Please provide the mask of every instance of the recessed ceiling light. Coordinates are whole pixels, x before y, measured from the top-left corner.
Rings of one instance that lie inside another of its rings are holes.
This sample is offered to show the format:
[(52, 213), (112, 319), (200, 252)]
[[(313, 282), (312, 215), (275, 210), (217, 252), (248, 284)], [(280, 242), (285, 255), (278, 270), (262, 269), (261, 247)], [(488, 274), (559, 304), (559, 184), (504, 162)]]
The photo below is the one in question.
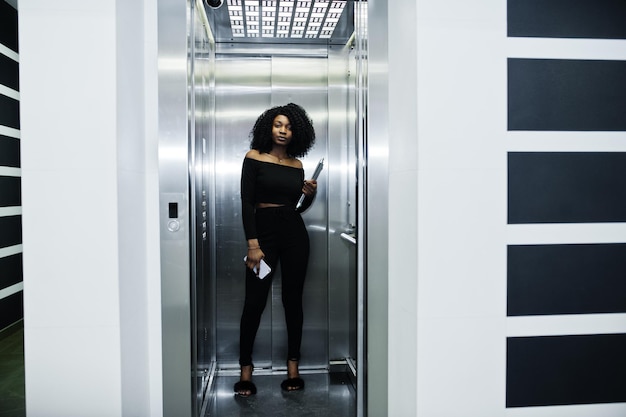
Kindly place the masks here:
[(347, 2), (346, 0), (306, 0), (302, 1), (284, 0), (228, 0), (228, 10), (233, 37), (251, 37), (288, 38), (327, 39), (331, 37), (344, 10)]

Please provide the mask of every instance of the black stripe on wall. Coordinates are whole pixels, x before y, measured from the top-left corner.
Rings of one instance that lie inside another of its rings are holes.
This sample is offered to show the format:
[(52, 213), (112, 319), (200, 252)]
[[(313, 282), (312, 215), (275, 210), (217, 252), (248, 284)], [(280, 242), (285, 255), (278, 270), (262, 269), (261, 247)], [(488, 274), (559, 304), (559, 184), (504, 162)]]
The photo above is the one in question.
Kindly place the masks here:
[(0, 3), (0, 43), (18, 53), (18, 27), (17, 10), (3, 0)]
[(507, 7), (508, 36), (513, 37), (579, 38), (626, 39), (626, 2), (622, 0), (508, 0)]
[(510, 152), (508, 156), (508, 224), (539, 223), (575, 223), (620, 222), (626, 221), (626, 153), (622, 152), (608, 153), (604, 152), (592, 153), (558, 152)]
[(0, 94), (0, 125), (10, 127), (18, 130), (20, 126), (19, 121), (19, 102), (13, 98), (5, 96)]
[(585, 404), (626, 402), (626, 334), (554, 336), (538, 337), (515, 337), (507, 339), (506, 407), (515, 407)]
[(0, 84), (1, 84), (14, 90), (19, 91), (19, 67), (17, 62), (10, 58), (0, 53)]
[(0, 234), (0, 247), (7, 247), (16, 245), (22, 243), (22, 227), (21, 216), (7, 216), (5, 217), (0, 217), (0, 231), (3, 231)]
[(508, 246), (507, 261), (507, 316), (567, 314), (626, 313), (626, 244), (565, 244), (561, 245), (522, 245)]
[(18, 253), (4, 258), (0, 258), (0, 289), (6, 288), (23, 281), (23, 261), (22, 254)]
[(534, 59), (508, 58), (508, 130), (546, 131), (626, 131), (626, 126), (626, 66), (626, 61)]
[(0, 176), (0, 207), (21, 206), (21, 178), (15, 177)]
[(20, 146), (21, 148), (20, 140), (15, 138), (0, 135), (0, 166), (16, 167), (20, 167)]
[[(0, 44), (19, 54), (18, 41), (18, 11), (4, 0), (0, 0)], [(23, 273), (22, 253), (0, 258), (0, 289), (12, 286), (22, 281)], [(23, 291), (14, 294), (0, 300), (0, 331), (23, 318)], [(22, 225), (21, 216), (0, 217), (0, 247), (7, 247), (22, 243)], [(20, 126), (20, 116), (19, 101), (0, 93), (0, 125), (19, 130)], [(20, 178), (1, 176), (0, 181), (0, 206), (21, 206), (21, 195)], [(20, 140), (0, 135), (0, 166), (16, 168), (20, 167)], [(19, 64), (12, 59), (0, 53), (0, 84), (19, 92)]]
[(0, 330), (1, 330), (23, 318), (23, 292), (21, 291), (0, 300)]

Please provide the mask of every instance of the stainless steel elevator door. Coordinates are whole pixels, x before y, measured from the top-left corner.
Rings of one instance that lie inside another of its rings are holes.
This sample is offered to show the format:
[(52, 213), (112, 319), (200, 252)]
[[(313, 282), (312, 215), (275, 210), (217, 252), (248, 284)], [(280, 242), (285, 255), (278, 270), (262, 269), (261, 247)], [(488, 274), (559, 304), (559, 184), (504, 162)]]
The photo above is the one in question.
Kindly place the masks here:
[[(223, 54), (216, 58), (215, 104), (216, 108), (215, 133), (215, 193), (216, 197), (214, 225), (216, 233), (217, 329), (217, 362), (221, 369), (238, 367), (239, 321), (243, 305), (245, 268), (243, 263), (246, 247), (241, 218), (239, 186), (242, 161), (249, 147), (249, 133), (257, 118), (266, 108), (291, 102), (302, 105), (313, 120), (317, 137), (315, 147), (303, 160), (306, 177), (310, 177), (319, 159), (326, 156), (328, 137), (328, 67), (326, 57), (260, 57)], [(311, 252), (304, 297), (304, 325), (301, 368), (324, 368), (328, 366), (328, 294), (327, 189), (326, 176), (324, 171), (319, 179), (318, 195), (314, 204), (303, 216), (311, 239)], [(253, 358), (256, 367), (284, 368), (286, 359), (286, 332), (281, 298), (280, 273), (279, 268), (274, 278), (271, 294), (256, 339)]]

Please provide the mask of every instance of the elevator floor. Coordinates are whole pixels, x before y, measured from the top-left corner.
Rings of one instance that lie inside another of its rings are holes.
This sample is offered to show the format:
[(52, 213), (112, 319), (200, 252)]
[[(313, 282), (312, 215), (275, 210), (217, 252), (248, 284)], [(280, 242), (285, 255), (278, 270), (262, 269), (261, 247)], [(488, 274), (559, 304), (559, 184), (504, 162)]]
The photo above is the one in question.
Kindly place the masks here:
[(234, 395), (233, 386), (239, 379), (235, 376), (219, 376), (216, 380), (216, 395), (205, 416), (217, 417), (356, 417), (356, 394), (346, 375), (333, 373), (334, 374), (308, 374), (302, 375), (306, 385), (303, 391), (286, 393), (281, 390), (280, 385), (285, 376), (281, 375), (262, 375), (253, 377), (258, 393), (254, 396), (244, 398)]

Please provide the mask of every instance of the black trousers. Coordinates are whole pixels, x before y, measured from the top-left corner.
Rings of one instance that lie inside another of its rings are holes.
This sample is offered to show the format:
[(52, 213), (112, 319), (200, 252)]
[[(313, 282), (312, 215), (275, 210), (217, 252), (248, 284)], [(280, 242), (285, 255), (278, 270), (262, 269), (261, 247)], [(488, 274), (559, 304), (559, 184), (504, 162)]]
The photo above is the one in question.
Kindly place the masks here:
[(272, 269), (271, 273), (263, 279), (259, 279), (252, 270), (246, 268), (245, 302), (240, 325), (240, 355), (239, 362), (241, 366), (251, 365), (253, 347), (262, 314), (265, 308), (274, 273), (280, 263), (282, 278), (282, 301), (285, 312), (288, 340), (287, 359), (299, 360), (302, 335), (303, 319), (302, 296), (309, 255), (309, 238), (303, 220), (293, 207), (278, 207), (257, 209), (255, 214), (258, 238), (261, 248), (265, 255), (265, 260)]

